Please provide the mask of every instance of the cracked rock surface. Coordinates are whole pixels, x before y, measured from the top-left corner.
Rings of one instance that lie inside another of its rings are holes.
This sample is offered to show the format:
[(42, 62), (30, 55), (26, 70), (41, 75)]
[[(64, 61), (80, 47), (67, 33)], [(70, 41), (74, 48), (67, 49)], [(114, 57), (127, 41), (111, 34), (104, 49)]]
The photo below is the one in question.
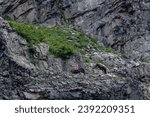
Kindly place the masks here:
[[(4, 18), (0, 19), (0, 91), (0, 99), (150, 99), (150, 12), (150, 1), (146, 0), (79, 0), (0, 0), (0, 16)], [(85, 63), (82, 59), (82, 54), (71, 56), (68, 60), (63, 60), (59, 58), (56, 58), (48, 52), (49, 48), (47, 44), (41, 42), (36, 48), (38, 62), (34, 64), (31, 58), (31, 54), (28, 50), (27, 43), (25, 39), (16, 33), (15, 29), (11, 28), (7, 21), (4, 20), (7, 16), (15, 20), (26, 22), (35, 23), (39, 25), (46, 25), (50, 27), (61, 25), (68, 25), (71, 27), (81, 28), (85, 33), (92, 37), (96, 37), (99, 43), (102, 43), (106, 46), (113, 48), (122, 54), (122, 56), (112, 53), (103, 52), (89, 49), (86, 55), (90, 59), (90, 63)], [(103, 63), (103, 67), (96, 67), (99, 60)], [(107, 72), (104, 69), (106, 68)]]

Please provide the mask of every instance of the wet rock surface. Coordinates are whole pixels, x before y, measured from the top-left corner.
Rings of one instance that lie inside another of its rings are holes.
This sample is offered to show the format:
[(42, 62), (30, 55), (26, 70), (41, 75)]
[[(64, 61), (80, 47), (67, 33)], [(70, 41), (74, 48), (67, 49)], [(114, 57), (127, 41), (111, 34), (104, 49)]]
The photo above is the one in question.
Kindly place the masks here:
[(0, 90), (1, 88), (0, 99), (150, 99), (150, 43), (150, 30), (149, 26), (150, 20), (150, 16), (149, 12), (150, 8), (150, 2), (146, 0), (127, 0), (129, 1), (121, 0), (47, 0), (4, 0), (6, 1), (0, 0), (0, 15), (5, 18), (9, 16), (13, 19), (26, 22), (32, 22), (41, 25), (47, 25), (50, 27), (60, 25), (68, 25), (72, 27), (80, 28), (89, 35), (97, 38), (98, 42), (115, 49), (120, 52), (123, 56), (113, 53), (103, 52), (94, 50), (90, 50), (86, 53), (86, 57), (90, 59), (90, 62), (86, 62), (82, 59), (82, 55), (80, 53), (71, 57), (67, 60), (63, 60), (59, 58), (56, 58), (48, 52), (49, 48), (47, 44), (41, 43), (36, 47), (36, 53), (33, 55), (29, 52), (26, 40), (17, 34), (15, 30), (11, 28), (7, 22), (2, 18), (0, 18)]

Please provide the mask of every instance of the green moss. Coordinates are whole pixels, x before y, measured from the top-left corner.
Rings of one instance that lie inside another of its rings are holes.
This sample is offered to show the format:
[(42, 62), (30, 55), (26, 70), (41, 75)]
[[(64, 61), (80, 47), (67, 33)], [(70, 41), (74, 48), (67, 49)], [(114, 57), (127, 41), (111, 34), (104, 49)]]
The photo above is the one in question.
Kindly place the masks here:
[(48, 44), (50, 49), (49, 49), (51, 53), (53, 53), (56, 57), (60, 57), (64, 59), (68, 58), (71, 55), (76, 53), (77, 49), (74, 45), (73, 43), (69, 42), (68, 37), (68, 35), (71, 35), (68, 28), (58, 27), (50, 28), (42, 26), (38, 26), (31, 24), (21, 23), (14, 21), (9, 21), (10, 25), (16, 29), (17, 33), (26, 39), (28, 43), (30, 50), (34, 51), (34, 46), (32, 45), (36, 45), (41, 42), (44, 42)]
[(99, 44), (98, 44), (96, 40), (87, 36), (85, 33), (80, 30), (64, 27), (58, 26), (60, 27), (47, 28), (49, 27), (43, 26), (37, 26), (33, 24), (23, 23), (10, 20), (9, 21), (10, 25), (14, 28), (16, 29), (17, 33), (23, 37), (27, 40), (30, 51), (34, 53), (35, 51), (35, 45), (40, 44), (38, 43), (43, 42), (49, 45), (49, 51), (57, 57), (62, 57), (60, 58), (66, 59), (72, 55), (77, 53), (78, 51), (86, 53), (87, 50), (90, 46), (90, 48), (94, 48), (96, 50), (108, 52), (115, 52), (110, 48), (106, 48), (106, 47)]

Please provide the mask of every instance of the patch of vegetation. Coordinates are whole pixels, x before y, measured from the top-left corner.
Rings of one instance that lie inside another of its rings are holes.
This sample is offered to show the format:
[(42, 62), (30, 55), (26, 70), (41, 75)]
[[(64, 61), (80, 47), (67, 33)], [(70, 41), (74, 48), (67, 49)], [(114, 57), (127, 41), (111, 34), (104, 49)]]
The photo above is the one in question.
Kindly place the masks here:
[[(57, 57), (62, 57), (60, 58), (66, 59), (70, 57), (71, 55), (75, 54), (79, 51), (83, 53), (85, 53), (87, 49), (92, 48), (93, 48), (96, 50), (107, 52), (114, 52), (114, 50), (110, 48), (106, 48), (106, 47), (99, 44), (97, 42), (95, 39), (89, 37), (83, 32), (79, 30), (66, 27), (59, 26), (55, 27), (49, 28), (45, 26), (37, 26), (33, 24), (17, 22), (15, 21), (10, 20), (8, 21), (12, 27), (16, 29), (17, 33), (26, 39), (28, 43), (28, 46), (30, 50), (30, 52), (34, 52), (35, 50), (35, 45), (39, 44), (41, 42), (45, 43), (49, 45), (49, 51)], [(88, 60), (87, 60), (85, 61), (90, 61)]]
[(119, 55), (119, 52), (116, 51), (110, 47), (107, 47), (102, 44), (98, 44), (97, 42), (93, 42), (91, 43), (95, 50), (97, 50), (108, 53), (113, 53)]
[(73, 43), (69, 42), (68, 37), (70, 34), (71, 36), (69, 29), (61, 27), (47, 28), (49, 27), (42, 26), (38, 26), (31, 24), (24, 23), (20, 23), (15, 21), (9, 21), (10, 25), (14, 28), (16, 29), (17, 33), (26, 39), (28, 43), (30, 50), (34, 51), (34, 45), (36, 45), (40, 43), (41, 42), (47, 43), (49, 46), (49, 51), (55, 55), (56, 57), (60, 57), (64, 59), (68, 58), (71, 55), (76, 53), (77, 49), (74, 45)]
[(83, 31), (78, 29), (73, 29), (75, 30), (79, 32), (80, 32), (80, 37), (77, 39), (79, 39), (78, 42), (80, 43), (77, 43), (81, 45), (78, 47), (82, 46), (80, 47), (89, 47), (94, 49), (98, 51), (109, 53), (113, 53), (119, 55), (117, 56), (121, 56), (121, 54), (113, 49), (114, 48), (104, 46), (102, 43), (100, 44), (99, 45), (96, 39), (97, 38), (92, 38), (86, 35)]

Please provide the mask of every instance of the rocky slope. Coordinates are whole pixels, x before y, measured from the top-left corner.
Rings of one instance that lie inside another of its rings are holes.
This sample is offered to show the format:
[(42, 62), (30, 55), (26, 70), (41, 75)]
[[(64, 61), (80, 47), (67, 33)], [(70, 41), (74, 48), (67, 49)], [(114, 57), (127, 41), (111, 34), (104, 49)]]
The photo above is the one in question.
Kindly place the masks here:
[[(150, 8), (150, 2), (146, 0), (101, 0), (8, 0), (0, 0), (0, 14), (2, 18), (0, 20), (0, 81), (1, 87), (0, 98), (3, 99), (149, 99), (150, 97), (150, 41), (150, 30), (149, 26), (150, 20), (150, 16), (149, 12)], [(113, 48), (122, 54), (122, 56), (115, 53), (97, 50), (90, 48), (83, 55), (90, 59), (86, 62), (81, 52), (65, 60), (59, 58), (55, 58), (52, 54), (48, 52), (48, 45), (44, 43), (39, 43), (36, 48), (38, 62), (34, 63), (33, 64), (26, 40), (17, 33), (15, 29), (10, 26), (8, 22), (3, 19), (8, 17), (17, 21), (30, 22), (40, 25), (46, 25), (50, 27), (61, 25), (78, 28), (82, 30), (91, 37), (95, 37), (100, 45), (102, 42), (105, 46)]]

